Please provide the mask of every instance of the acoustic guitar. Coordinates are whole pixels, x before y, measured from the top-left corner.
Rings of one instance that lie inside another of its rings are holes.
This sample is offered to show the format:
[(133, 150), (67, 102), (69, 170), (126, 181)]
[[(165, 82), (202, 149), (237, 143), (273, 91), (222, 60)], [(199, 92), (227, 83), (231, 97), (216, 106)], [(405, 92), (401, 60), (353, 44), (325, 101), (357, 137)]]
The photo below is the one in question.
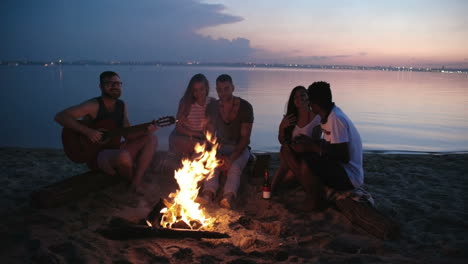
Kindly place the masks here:
[(116, 123), (112, 120), (103, 120), (91, 123), (80, 120), (82, 124), (94, 129), (101, 131), (103, 134), (100, 142), (96, 143), (91, 142), (88, 137), (76, 131), (69, 128), (62, 128), (62, 142), (65, 153), (70, 160), (77, 163), (86, 163), (96, 158), (99, 152), (103, 149), (119, 149), (121, 137), (137, 132), (145, 131), (149, 125), (153, 124), (159, 127), (165, 127), (174, 124), (177, 120), (172, 116), (165, 116), (151, 122), (124, 128), (118, 128)]

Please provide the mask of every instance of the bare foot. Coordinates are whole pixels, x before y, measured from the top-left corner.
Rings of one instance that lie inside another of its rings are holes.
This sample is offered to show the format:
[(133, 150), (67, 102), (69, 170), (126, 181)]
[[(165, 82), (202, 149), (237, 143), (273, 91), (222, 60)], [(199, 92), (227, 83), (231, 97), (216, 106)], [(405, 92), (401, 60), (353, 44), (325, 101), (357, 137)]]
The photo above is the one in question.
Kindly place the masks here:
[(200, 204), (205, 206), (209, 205), (213, 202), (214, 198), (214, 193), (210, 191), (206, 190), (205, 190), (197, 197), (195, 201)]
[(232, 193), (227, 193), (229, 194), (225, 194), (223, 198), (220, 202), (220, 207), (228, 209), (231, 209), (234, 199), (234, 194)]

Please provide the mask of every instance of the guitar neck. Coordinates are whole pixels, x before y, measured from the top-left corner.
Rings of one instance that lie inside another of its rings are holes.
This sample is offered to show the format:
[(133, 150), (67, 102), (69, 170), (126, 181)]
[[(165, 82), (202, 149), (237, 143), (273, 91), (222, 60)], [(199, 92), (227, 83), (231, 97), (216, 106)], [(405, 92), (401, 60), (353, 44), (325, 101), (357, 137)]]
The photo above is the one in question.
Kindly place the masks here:
[(110, 131), (107, 132), (106, 135), (109, 139), (110, 138), (118, 136), (126, 136), (130, 134), (138, 132), (145, 131), (149, 125), (154, 124), (157, 122), (153, 121), (151, 122), (150, 122), (133, 126), (121, 128), (114, 129)]

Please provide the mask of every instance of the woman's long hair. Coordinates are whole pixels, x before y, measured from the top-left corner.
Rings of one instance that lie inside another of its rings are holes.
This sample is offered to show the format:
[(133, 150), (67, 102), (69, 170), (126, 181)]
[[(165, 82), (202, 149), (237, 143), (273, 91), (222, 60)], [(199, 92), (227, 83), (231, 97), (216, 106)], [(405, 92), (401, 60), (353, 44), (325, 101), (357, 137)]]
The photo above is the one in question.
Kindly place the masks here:
[(204, 83), (207, 89), (207, 97), (209, 93), (209, 83), (205, 75), (204, 75), (200, 73), (199, 74), (195, 74), (190, 80), (187, 87), (185, 92), (181, 100), (181, 102), (183, 105), (184, 112), (187, 111), (187, 113), (190, 106), (190, 105), (194, 103), (196, 99), (195, 99), (193, 91), (193, 87), (195, 83)]
[[(299, 91), (300, 90), (304, 90), (307, 94), (307, 89), (303, 86), (295, 86), (297, 87), (293, 88), (290, 94), (287, 105), (286, 106), (286, 111), (285, 115), (287, 116), (292, 114), (296, 116), (296, 119), (298, 116), (298, 110), (294, 102), (295, 98), (295, 93)], [(286, 128), (285, 129), (285, 136), (286, 140), (291, 140), (292, 138), (292, 133), (294, 129), (294, 126), (290, 126)]]

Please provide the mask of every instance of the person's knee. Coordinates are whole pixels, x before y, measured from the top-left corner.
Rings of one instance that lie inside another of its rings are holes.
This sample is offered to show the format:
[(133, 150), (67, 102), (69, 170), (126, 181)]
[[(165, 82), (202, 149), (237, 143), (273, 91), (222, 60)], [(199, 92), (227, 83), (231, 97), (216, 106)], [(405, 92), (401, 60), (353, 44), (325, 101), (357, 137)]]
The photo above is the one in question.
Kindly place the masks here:
[(129, 152), (125, 151), (121, 151), (123, 152), (120, 152), (117, 158), (117, 163), (118, 163), (120, 167), (131, 168), (133, 164), (132, 162), (132, 158)]
[(247, 160), (243, 159), (239, 159), (235, 161), (234, 161), (231, 165), (228, 172), (228, 175), (233, 174), (240, 174), (246, 166), (247, 164), (248, 158)]

